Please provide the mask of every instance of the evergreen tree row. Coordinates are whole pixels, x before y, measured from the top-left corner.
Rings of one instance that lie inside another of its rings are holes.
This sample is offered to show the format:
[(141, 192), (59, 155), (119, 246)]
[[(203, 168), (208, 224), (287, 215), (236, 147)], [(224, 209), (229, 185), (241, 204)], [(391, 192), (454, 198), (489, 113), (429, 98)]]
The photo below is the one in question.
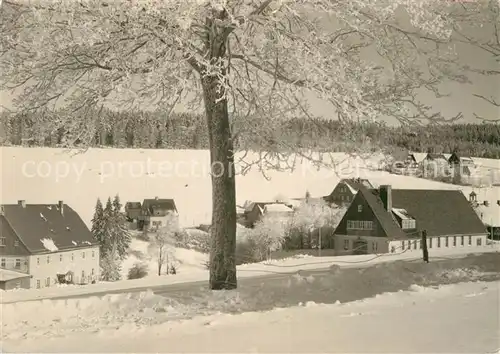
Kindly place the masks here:
[[(489, 123), (422, 126), (389, 127), (382, 123), (343, 123), (335, 120), (315, 119), (289, 119), (277, 121), (246, 121), (233, 116), (234, 127), (244, 127), (235, 140), (236, 148), (259, 150), (266, 149), (279, 150), (308, 149), (320, 151), (337, 152), (350, 151), (355, 146), (370, 146), (374, 148), (401, 148), (417, 152), (457, 152), (462, 155), (489, 158), (500, 158), (500, 124)], [(84, 127), (91, 130), (90, 136), (80, 138), (75, 135), (83, 129), (75, 127), (52, 129), (53, 122), (57, 120), (54, 114), (45, 116), (13, 115), (3, 111), (0, 115), (0, 144), (7, 145), (66, 147), (81, 144), (94, 147), (139, 148), (194, 149), (208, 149), (208, 137), (203, 116), (186, 113), (173, 113), (168, 117), (162, 112), (116, 112), (103, 110), (96, 111), (92, 123)], [(249, 125), (269, 127), (270, 135), (258, 137), (251, 129)]]
[(95, 239), (99, 242), (100, 248), (101, 276), (104, 281), (115, 281), (120, 279), (120, 263), (127, 255), (131, 240), (131, 235), (127, 228), (127, 223), (125, 215), (121, 212), (122, 206), (119, 196), (117, 194), (112, 201), (109, 197), (104, 208), (100, 199), (97, 199), (94, 215), (92, 219), (92, 226), (91, 231)]

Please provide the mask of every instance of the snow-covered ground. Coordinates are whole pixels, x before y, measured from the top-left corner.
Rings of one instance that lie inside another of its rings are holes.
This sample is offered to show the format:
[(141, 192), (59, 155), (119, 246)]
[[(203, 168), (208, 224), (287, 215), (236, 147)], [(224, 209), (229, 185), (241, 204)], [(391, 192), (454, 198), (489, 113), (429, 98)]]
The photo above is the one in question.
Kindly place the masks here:
[[(129, 352), (144, 353), (148, 352), (273, 353), (311, 353), (315, 352), (370, 353), (378, 352), (395, 353), (499, 353), (500, 343), (498, 291), (500, 282), (472, 282), (429, 288), (413, 285), (406, 291), (382, 294), (372, 298), (350, 303), (322, 304), (306, 302), (291, 308), (273, 310), (266, 312), (249, 312), (234, 315), (213, 313), (184, 320), (183, 314), (197, 311), (196, 304), (189, 308), (180, 308), (167, 298), (161, 298), (149, 292), (138, 295), (118, 295), (99, 298), (47, 302), (4, 305), (3, 316), (2, 350), (6, 352), (79, 352), (94, 353)], [(218, 292), (217, 303), (238, 304), (238, 298), (232, 293)], [(73, 308), (65, 306), (73, 301)]]
[[(184, 272), (181, 268), (177, 275), (159, 276), (152, 275), (142, 279), (124, 280), (113, 282), (101, 282), (96, 284), (80, 285), (74, 285), (37, 289), (22, 289), (6, 291), (0, 291), (0, 300), (2, 304), (14, 302), (72, 296), (123, 290), (132, 290), (136, 288), (145, 288), (200, 281), (208, 281), (208, 271), (200, 265), (200, 270), (193, 267)], [(284, 259), (251, 264), (244, 264), (237, 267), (239, 278), (243, 278), (292, 273), (302, 270), (327, 269), (334, 265), (345, 268), (371, 266), (381, 263), (399, 260), (420, 260), (422, 256), (419, 250), (391, 254), (373, 255), (355, 255), (331, 257), (317, 257), (301, 255)], [(429, 252), (430, 259), (439, 259), (443, 257), (465, 257), (463, 250), (458, 248), (434, 249)], [(469, 253), (483, 253), (500, 252), (500, 242), (480, 247), (472, 247)], [(182, 250), (190, 255), (184, 259), (186, 263), (193, 260), (193, 251)]]
[[(63, 200), (77, 211), (86, 223), (90, 224), (97, 197), (104, 199), (119, 193), (123, 202), (130, 201), (141, 201), (145, 198), (158, 197), (175, 199), (180, 215), (180, 225), (186, 227), (210, 222), (211, 206), (211, 180), (209, 174), (209, 152), (201, 150), (90, 149), (83, 153), (62, 149), (38, 148), (0, 147), (2, 173), (0, 177), (1, 184), (10, 187), (0, 189), (0, 202), (5, 203), (15, 203), (22, 198), (28, 203), (55, 203), (59, 200)], [(354, 158), (342, 153), (336, 153), (321, 156), (324, 162), (334, 162), (335, 168), (317, 167), (309, 161), (296, 157), (294, 171), (265, 170), (268, 181), (255, 166), (246, 175), (237, 175), (237, 203), (242, 205), (246, 200), (271, 200), (278, 195), (292, 197), (303, 197), (308, 189), (312, 197), (327, 195), (333, 190), (340, 178), (357, 177), (368, 178), (376, 184), (392, 184), (394, 188), (431, 189), (463, 189), (467, 195), (473, 189), (411, 177), (394, 175), (375, 170), (383, 164), (385, 157), (378, 155)], [(479, 199), (487, 198), (493, 206), (500, 197), (500, 187), (481, 188)], [(494, 169), (499, 160), (480, 159), (481, 164)], [(257, 156), (249, 154), (245, 157), (245, 163), (255, 161)], [(241, 162), (236, 168), (241, 171)], [(236, 161), (242, 156), (237, 156)]]

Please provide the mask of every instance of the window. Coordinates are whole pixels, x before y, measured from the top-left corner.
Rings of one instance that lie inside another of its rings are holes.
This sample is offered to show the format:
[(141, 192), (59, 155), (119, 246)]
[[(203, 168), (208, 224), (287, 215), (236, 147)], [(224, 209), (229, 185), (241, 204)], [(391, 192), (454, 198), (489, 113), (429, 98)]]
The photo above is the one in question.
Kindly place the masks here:
[(341, 195), (340, 197), (343, 202), (344, 199), (344, 195)]
[(85, 272), (86, 271), (82, 270), (81, 277), (81, 282), (84, 283), (85, 281)]
[(41, 280), (37, 280), (36, 283), (36, 288), (39, 289), (40, 289), (41, 286), (40, 281)]
[(402, 249), (404, 252), (405, 248), (405, 243), (403, 240), (401, 244), (402, 244)]
[(72, 252), (71, 256), (71, 260), (73, 263), (74, 259), (74, 255)]
[(402, 220), (402, 228), (405, 229), (412, 229), (416, 228), (416, 221), (411, 219), (406, 219)]
[(472, 236), (469, 236), (468, 239), (468, 244), (471, 245), (472, 245)]
[(63, 260), (63, 256), (61, 253), (59, 257), (60, 261), (61, 263)]
[(440, 248), (441, 246), (441, 239), (439, 236), (437, 239), (437, 248)]
[(414, 242), (414, 249), (417, 249), (417, 241), (416, 240), (412, 242)]
[(1, 268), (5, 268), (6, 266), (6, 262), (5, 258), (2, 258), (1, 261)]
[(378, 246), (377, 242), (372, 242), (372, 248), (373, 252), (377, 252), (378, 250)]
[(464, 246), (464, 236), (461, 236), (461, 246)]
[(85, 252), (82, 252), (82, 257), (84, 260), (85, 256)]
[(445, 237), (445, 247), (449, 247), (449, 237)]
[(419, 245), (419, 249), (423, 249), (423, 244), (420, 240)]
[(453, 236), (453, 246), (456, 247), (457, 245), (457, 241), (456, 236)]
[(4, 237), (0, 237), (0, 246), (6, 246), (6, 238)]
[(428, 241), (428, 248), (432, 248), (433, 242), (432, 243), (433, 239), (431, 238), (429, 238)]
[(40, 265), (40, 259), (41, 258), (37, 257), (37, 265)]
[(50, 256), (47, 256), (47, 264), (51, 263), (50, 262)]
[(21, 259), (16, 259), (15, 262), (15, 269), (20, 269), (21, 267)]
[(344, 249), (347, 250), (349, 249), (349, 240), (344, 240)]
[(476, 243), (477, 241), (477, 246), (481, 246), (482, 244), (482, 239), (479, 237), (478, 236)]
[(91, 274), (91, 275), (95, 275), (94, 267), (93, 269), (92, 267)]
[(96, 251), (92, 250), (92, 258), (95, 258), (95, 252)]
[(47, 277), (46, 280), (46, 284), (45, 282), (46, 287), (50, 287), (51, 283), (50, 285), (50, 277)]
[(16, 283), (15, 288), (18, 289), (21, 287), (21, 282), (19, 281), (17, 282)]
[(363, 210), (362, 206), (363, 205), (358, 205), (358, 212), (362, 212), (362, 208)]
[(18, 247), (19, 246), (19, 242), (20, 241), (16, 240), (14, 242), (14, 247)]
[(350, 220), (349, 220), (347, 222), (347, 227), (348, 229), (363, 230), (372, 230), (373, 228), (373, 222), (371, 221)]

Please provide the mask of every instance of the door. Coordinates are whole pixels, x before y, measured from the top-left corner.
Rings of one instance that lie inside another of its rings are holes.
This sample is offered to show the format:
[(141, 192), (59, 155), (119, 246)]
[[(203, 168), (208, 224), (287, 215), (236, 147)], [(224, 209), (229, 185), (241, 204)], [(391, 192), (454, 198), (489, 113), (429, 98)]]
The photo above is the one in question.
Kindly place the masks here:
[(362, 239), (358, 239), (353, 242), (353, 254), (358, 255), (364, 254), (368, 254), (368, 242)]

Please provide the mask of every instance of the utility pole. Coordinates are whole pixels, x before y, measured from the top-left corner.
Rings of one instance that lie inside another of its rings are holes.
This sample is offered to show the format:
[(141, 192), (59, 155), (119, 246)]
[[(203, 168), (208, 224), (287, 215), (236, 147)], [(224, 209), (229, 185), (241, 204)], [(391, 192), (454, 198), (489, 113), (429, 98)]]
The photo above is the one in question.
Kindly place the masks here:
[(423, 254), (423, 258), (424, 262), (429, 263), (428, 249), (427, 246), (427, 231), (425, 230), (424, 229), (421, 233), (422, 238), (421, 239)]

